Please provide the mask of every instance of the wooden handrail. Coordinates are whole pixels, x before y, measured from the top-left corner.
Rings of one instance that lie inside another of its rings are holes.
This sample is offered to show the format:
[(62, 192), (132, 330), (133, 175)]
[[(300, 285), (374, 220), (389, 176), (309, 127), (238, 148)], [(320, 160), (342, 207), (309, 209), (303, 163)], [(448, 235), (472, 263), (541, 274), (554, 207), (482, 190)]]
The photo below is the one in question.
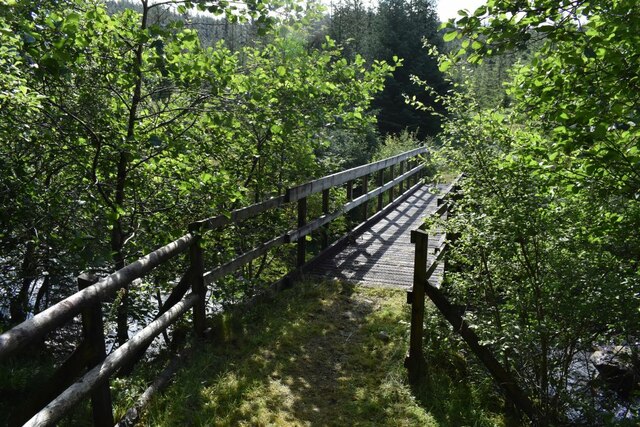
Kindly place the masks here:
[(190, 231), (207, 230), (215, 229), (233, 223), (237, 223), (250, 218), (254, 217), (262, 212), (282, 206), (285, 201), (285, 196), (278, 196), (262, 202), (243, 208), (232, 211), (229, 215), (220, 215), (191, 223), (189, 227)]
[(271, 240), (250, 251), (243, 254), (231, 261), (204, 274), (205, 283), (208, 285), (212, 284), (216, 280), (222, 278), (222, 277), (231, 273), (249, 262), (258, 258), (266, 253), (271, 249), (283, 244), (286, 240), (286, 236), (282, 235)]
[(379, 187), (362, 195), (343, 205), (341, 208), (330, 214), (323, 215), (316, 220), (308, 223), (301, 227), (288, 233), (288, 242), (294, 242), (316, 230), (340, 216), (348, 212), (385, 192), (424, 169), (424, 165), (419, 165), (410, 171)]
[[(303, 225), (282, 235), (261, 244), (249, 251), (242, 254), (222, 265), (211, 270), (204, 274), (204, 279), (207, 286), (263, 255), (272, 249), (286, 243), (298, 242), (302, 244), (302, 238), (323, 227), (339, 217), (374, 198), (379, 197), (385, 192), (417, 175), (426, 168), (423, 163), (419, 165), (386, 183), (346, 203), (334, 212), (324, 214), (314, 220), (308, 222), (305, 220)], [(261, 203), (233, 211), (228, 216), (222, 215), (195, 222), (190, 225), (191, 230), (207, 230), (221, 227), (227, 224), (248, 219), (268, 210), (281, 207), (286, 203), (296, 201), (304, 201), (306, 196), (295, 200), (288, 200), (289, 194), (301, 195), (306, 193), (286, 191), (288, 195), (276, 197)], [(348, 174), (338, 173), (324, 178), (332, 178), (336, 186), (350, 183), (354, 179), (364, 177), (373, 171), (377, 171), (389, 166), (427, 152), (426, 147), (419, 148), (378, 162), (347, 170)], [(324, 183), (331, 182), (322, 178), (291, 189), (312, 188), (310, 195), (321, 191), (325, 192), (333, 187), (323, 188)], [(366, 169), (372, 165), (376, 167), (372, 169)], [(303, 264), (301, 255), (299, 265)], [(313, 183), (322, 183), (317, 185)]]
[[(407, 302), (411, 304), (411, 318), (409, 351), (405, 362), (410, 382), (414, 384), (418, 383), (425, 370), (425, 364), (422, 347), (423, 338), (424, 318), (425, 296), (431, 287), (428, 281), (444, 258), (448, 245), (445, 234), (437, 243), (435, 259), (428, 266), (428, 247), (429, 235), (425, 228), (426, 221), (419, 228), (411, 232), (411, 241), (415, 246), (413, 288), (407, 295)], [(462, 175), (459, 175), (443, 192), (438, 200), (439, 207), (428, 217), (441, 217), (449, 212), (450, 204), (444, 200), (457, 186)]]
[(51, 425), (61, 418), (64, 414), (103, 381), (107, 379), (129, 360), (128, 359), (136, 354), (138, 349), (146, 345), (197, 302), (199, 295), (189, 294), (183, 300), (147, 326), (123, 345), (112, 353), (100, 364), (96, 366), (88, 372), (78, 381), (71, 386), (27, 422), (24, 426), (36, 426)]
[(188, 249), (194, 240), (194, 235), (187, 234), (128, 265), (82, 290), (77, 292), (29, 319), (0, 335), (0, 361), (23, 347), (70, 320), (82, 310), (112, 295), (119, 289), (127, 285), (156, 267)]
[[(538, 409), (505, 368), (499, 362), (488, 347), (480, 343), (480, 339), (466, 320), (455, 309), (438, 287), (431, 285), (428, 281), (435, 271), (450, 246), (444, 234), (436, 246), (436, 258), (427, 267), (427, 245), (430, 235), (421, 227), (411, 233), (412, 243), (416, 244), (414, 267), (414, 278), (413, 291), (409, 294), (407, 299), (412, 305), (409, 355), (405, 361), (410, 381), (415, 384), (419, 382), (425, 371), (425, 363), (422, 350), (424, 307), (425, 296), (428, 296), (452, 327), (463, 339), (484, 365), (511, 401), (536, 424), (541, 418)], [(441, 217), (450, 211), (450, 202), (444, 200), (458, 185), (463, 176), (461, 173), (446, 189), (439, 200), (443, 202), (436, 211), (429, 215)]]
[(428, 152), (427, 147), (420, 147), (396, 156), (365, 165), (357, 167), (340, 172), (288, 189), (285, 196), (286, 202), (292, 202), (329, 188), (340, 186), (348, 182), (397, 164), (405, 160)]

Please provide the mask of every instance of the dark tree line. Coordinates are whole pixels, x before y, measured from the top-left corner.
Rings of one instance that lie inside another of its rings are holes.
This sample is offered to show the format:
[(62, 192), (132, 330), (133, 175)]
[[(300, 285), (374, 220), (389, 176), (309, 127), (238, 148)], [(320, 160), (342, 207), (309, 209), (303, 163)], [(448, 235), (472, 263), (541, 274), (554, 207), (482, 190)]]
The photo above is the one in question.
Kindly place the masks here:
[(398, 133), (406, 129), (417, 134), (419, 139), (437, 134), (440, 130), (440, 118), (435, 114), (425, 111), (419, 111), (406, 102), (406, 98), (416, 97), (422, 104), (439, 112), (444, 112), (436, 101), (434, 95), (426, 92), (413, 82), (413, 76), (428, 83), (438, 95), (443, 95), (448, 88), (435, 58), (429, 55), (425, 43), (442, 49), (442, 38), (438, 28), (440, 24), (435, 9), (435, 2), (431, 0), (382, 0), (376, 9), (366, 6), (362, 0), (346, 0), (332, 3), (328, 31), (330, 36), (345, 47), (345, 54), (350, 56), (361, 55), (369, 60), (383, 60), (391, 62), (396, 58), (403, 60), (402, 64), (386, 82), (385, 89), (375, 99), (373, 106), (378, 112), (378, 129), (382, 135)]

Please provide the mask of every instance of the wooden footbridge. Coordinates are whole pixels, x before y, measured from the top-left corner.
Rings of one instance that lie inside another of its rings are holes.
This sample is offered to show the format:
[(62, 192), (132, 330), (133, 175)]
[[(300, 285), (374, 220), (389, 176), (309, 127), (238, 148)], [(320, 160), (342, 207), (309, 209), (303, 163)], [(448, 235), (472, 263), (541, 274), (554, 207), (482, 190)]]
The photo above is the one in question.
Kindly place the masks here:
[[(398, 287), (411, 291), (414, 280), (414, 248), (411, 231), (418, 228), (428, 214), (444, 215), (446, 210), (437, 194), (447, 192), (449, 188), (431, 186), (422, 182), (425, 168), (422, 157), (428, 154), (426, 148), (419, 148), (393, 157), (344, 171), (288, 189), (284, 194), (258, 204), (192, 223), (187, 234), (107, 276), (101, 278), (84, 275), (78, 278), (80, 291), (0, 335), (0, 361), (19, 355), (20, 351), (79, 315), (82, 319), (84, 336), (77, 348), (61, 366), (49, 383), (34, 390), (33, 397), (14, 417), (15, 424), (36, 425), (52, 425), (81, 400), (91, 398), (95, 425), (114, 425), (109, 387), (110, 378), (122, 368), (141, 359), (152, 340), (187, 312), (192, 309), (194, 335), (201, 338), (207, 331), (207, 300), (218, 281), (225, 277), (233, 277), (238, 269), (280, 247), (291, 247), (295, 252), (295, 262), (289, 274), (270, 288), (273, 292), (306, 274), (358, 282), (366, 285)], [(149, 272), (183, 253), (188, 254), (185, 263), (188, 267), (160, 309), (154, 321), (109, 355), (105, 354), (101, 303)], [(211, 238), (208, 232), (239, 224), (268, 211), (277, 211), (296, 219), (295, 229), (278, 235), (225, 263), (207, 268), (206, 239)], [(432, 236), (422, 251), (431, 266), (428, 276), (420, 275), (436, 286), (440, 276), (434, 257), (440, 258), (445, 240), (441, 235)], [(360, 223), (331, 244), (331, 222), (348, 214), (349, 223)], [(313, 232), (318, 237), (317, 253), (311, 253), (308, 238)]]
[[(411, 241), (411, 231), (419, 228), (424, 222), (425, 218), (433, 214), (438, 208), (439, 195), (447, 187), (443, 185), (439, 186), (423, 185), (406, 195), (404, 199), (389, 209), (387, 214), (377, 222), (365, 227), (350, 240), (341, 250), (331, 257), (323, 257), (307, 271), (316, 276), (336, 279), (353, 282), (367, 286), (388, 287), (410, 290), (413, 285), (414, 245)], [(433, 262), (436, 249), (439, 245), (440, 234), (435, 234), (429, 242), (429, 263)], [(437, 286), (442, 277), (442, 265), (439, 265), (429, 279), (431, 284)]]

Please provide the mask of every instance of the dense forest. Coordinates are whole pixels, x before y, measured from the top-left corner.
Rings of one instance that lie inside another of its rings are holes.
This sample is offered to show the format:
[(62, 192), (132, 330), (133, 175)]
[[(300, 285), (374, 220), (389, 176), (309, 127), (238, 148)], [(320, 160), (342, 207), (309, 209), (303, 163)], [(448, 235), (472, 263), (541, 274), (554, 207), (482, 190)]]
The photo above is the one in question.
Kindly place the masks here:
[[(1, 0), (0, 9), (0, 333), (77, 291), (76, 277), (83, 272), (109, 273), (185, 233), (188, 223), (266, 200), (296, 184), (426, 144), (433, 153), (428, 164), (443, 177), (463, 172), (462, 196), (444, 227), (456, 239), (449, 256), (445, 292), (536, 405), (545, 425), (637, 423), (640, 370), (640, 131), (640, 6), (636, 0), (490, 0), (476, 11), (461, 11), (458, 18), (441, 24), (433, 0), (343, 0), (330, 3), (292, 0), (206, 1)], [(108, 306), (106, 326), (116, 348), (128, 341), (130, 324), (157, 308), (149, 293), (165, 291), (177, 277), (171, 268), (147, 276), (143, 290), (122, 290)], [(287, 248), (264, 258), (221, 283), (211, 305), (228, 305), (253, 295), (261, 286), (280, 277), (292, 261)], [(295, 213), (284, 211), (218, 234), (208, 250), (219, 264), (295, 223)], [(455, 333), (432, 319), (426, 346), (456, 341)], [(609, 361), (596, 380), (595, 355)]]

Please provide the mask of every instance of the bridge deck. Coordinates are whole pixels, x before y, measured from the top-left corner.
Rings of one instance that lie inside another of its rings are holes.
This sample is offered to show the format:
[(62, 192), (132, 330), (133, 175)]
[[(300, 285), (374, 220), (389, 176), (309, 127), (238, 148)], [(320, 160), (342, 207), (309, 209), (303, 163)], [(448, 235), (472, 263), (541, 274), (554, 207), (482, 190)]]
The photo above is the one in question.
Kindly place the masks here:
[[(421, 225), (425, 217), (437, 209), (437, 196), (430, 191), (431, 186), (423, 186), (417, 190), (382, 219), (361, 234), (333, 258), (323, 260), (314, 265), (309, 273), (315, 276), (333, 278), (369, 286), (408, 289), (412, 288), (413, 278), (414, 246), (410, 241), (410, 232)], [(429, 282), (438, 287), (442, 276), (442, 266), (439, 266)], [(429, 263), (434, 256), (433, 251), (440, 236), (435, 234), (429, 242)]]

